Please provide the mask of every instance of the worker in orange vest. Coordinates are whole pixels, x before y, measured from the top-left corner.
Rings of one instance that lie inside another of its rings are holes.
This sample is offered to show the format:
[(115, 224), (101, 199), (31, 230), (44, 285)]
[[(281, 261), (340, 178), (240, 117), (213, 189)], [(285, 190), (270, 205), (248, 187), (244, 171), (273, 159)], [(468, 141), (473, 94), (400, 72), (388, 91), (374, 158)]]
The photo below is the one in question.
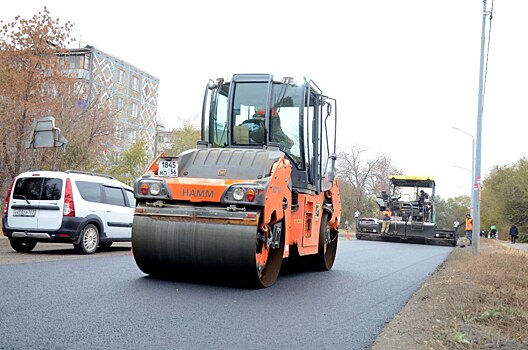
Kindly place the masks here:
[(473, 222), (471, 217), (470, 214), (466, 214), (465, 223), (465, 227), (466, 237), (467, 237), (469, 241), (469, 245), (473, 244), (472, 243), (472, 236)]
[(382, 225), (381, 234), (384, 235), (388, 233), (390, 225), (390, 221), (392, 216), (392, 212), (388, 208), (382, 212)]

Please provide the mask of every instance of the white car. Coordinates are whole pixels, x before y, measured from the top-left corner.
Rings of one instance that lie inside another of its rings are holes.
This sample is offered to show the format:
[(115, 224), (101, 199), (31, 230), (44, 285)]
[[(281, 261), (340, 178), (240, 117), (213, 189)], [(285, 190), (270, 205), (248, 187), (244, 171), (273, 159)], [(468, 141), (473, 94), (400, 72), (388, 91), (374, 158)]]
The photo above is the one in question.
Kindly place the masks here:
[(9, 238), (12, 248), (20, 252), (30, 252), (38, 242), (72, 243), (78, 252), (84, 254), (94, 253), (98, 247), (108, 247), (114, 242), (131, 242), (131, 232), (135, 203), (133, 188), (109, 176), (77, 171), (54, 172), (46, 171), (32, 171), (22, 173), (14, 179), (6, 199), (3, 217), (3, 234)]

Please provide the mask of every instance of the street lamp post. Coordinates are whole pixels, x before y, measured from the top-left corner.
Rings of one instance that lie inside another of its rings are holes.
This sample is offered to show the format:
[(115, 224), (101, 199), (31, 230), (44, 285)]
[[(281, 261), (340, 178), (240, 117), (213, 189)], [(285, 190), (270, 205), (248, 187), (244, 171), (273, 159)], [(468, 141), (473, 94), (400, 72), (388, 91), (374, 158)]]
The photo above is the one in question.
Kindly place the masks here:
[[(470, 134), (463, 130), (453, 126), (452, 128), (470, 137), (472, 141), (472, 150), (471, 157), (472, 161), (471, 170), (471, 176), (470, 197), (471, 198), (470, 205), (470, 214), (473, 219), (474, 213), (474, 191), (475, 169), (475, 138)], [(468, 170), (467, 168), (463, 168), (463, 169)], [(463, 167), (459, 167), (457, 168), (461, 168)]]
[(473, 220), (473, 247), (472, 251), (475, 256), (478, 256), (480, 252), (480, 230), (481, 226), (480, 217), (481, 171), (481, 155), (482, 133), (482, 122), (484, 98), (484, 72), (485, 68), (484, 63), (484, 58), (486, 38), (486, 20), (489, 15), (491, 24), (492, 15), (491, 11), (487, 11), (487, 0), (483, 0), (482, 23), (479, 76), (479, 84), (478, 103), (476, 137), (476, 144), (474, 156), (475, 157), (474, 174), (474, 183), (473, 192), (476, 193), (473, 197), (473, 205), (472, 205), (474, 213)]

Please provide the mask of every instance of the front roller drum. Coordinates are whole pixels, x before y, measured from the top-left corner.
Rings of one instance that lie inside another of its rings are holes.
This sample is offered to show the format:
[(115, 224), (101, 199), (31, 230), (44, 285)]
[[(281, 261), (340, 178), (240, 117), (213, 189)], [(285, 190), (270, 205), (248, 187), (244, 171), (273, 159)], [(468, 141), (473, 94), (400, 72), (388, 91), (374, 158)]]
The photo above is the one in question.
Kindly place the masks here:
[(276, 280), (280, 270), (284, 248), (284, 237), (282, 237), (279, 247), (275, 248), (262, 242), (257, 233), (257, 226), (237, 225), (203, 221), (198, 222), (183, 218), (168, 218), (140, 216), (136, 215), (133, 222), (132, 237), (132, 245), (135, 261), (142, 272), (155, 276), (174, 277), (182, 276), (201, 279), (221, 280), (254, 287), (267, 287), (273, 284)]

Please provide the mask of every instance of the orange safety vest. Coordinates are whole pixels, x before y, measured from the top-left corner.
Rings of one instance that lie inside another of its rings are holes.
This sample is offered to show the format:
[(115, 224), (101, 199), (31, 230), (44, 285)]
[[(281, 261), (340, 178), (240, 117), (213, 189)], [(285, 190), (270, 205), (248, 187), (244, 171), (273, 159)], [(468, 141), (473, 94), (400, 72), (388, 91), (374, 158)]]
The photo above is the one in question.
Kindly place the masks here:
[(392, 212), (390, 210), (386, 210), (382, 212), (382, 216), (385, 217), (387, 214), (389, 218), (391, 218), (392, 214)]
[(466, 218), (465, 225), (465, 230), (468, 231), (472, 231), (472, 218)]

